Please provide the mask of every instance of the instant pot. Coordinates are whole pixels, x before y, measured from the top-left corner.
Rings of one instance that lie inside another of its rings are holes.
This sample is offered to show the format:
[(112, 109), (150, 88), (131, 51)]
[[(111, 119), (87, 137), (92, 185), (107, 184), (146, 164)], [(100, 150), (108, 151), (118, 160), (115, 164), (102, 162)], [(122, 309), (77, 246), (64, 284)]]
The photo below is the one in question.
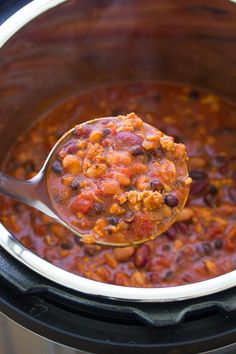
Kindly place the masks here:
[[(106, 84), (143, 80), (165, 80), (192, 84), (236, 100), (236, 5), (234, 1), (220, 0), (67, 0), (35, 0), (21, 9), (0, 26), (0, 156), (2, 160), (12, 143), (21, 132), (31, 125), (36, 118), (49, 107), (64, 97)], [(130, 288), (96, 282), (62, 270), (37, 256), (21, 244), (0, 224), (0, 344), (0, 354), (54, 353), (58, 354), (85, 353), (169, 353), (173, 354), (192, 353), (236, 353), (236, 270), (216, 278), (193, 284), (166, 288)]]

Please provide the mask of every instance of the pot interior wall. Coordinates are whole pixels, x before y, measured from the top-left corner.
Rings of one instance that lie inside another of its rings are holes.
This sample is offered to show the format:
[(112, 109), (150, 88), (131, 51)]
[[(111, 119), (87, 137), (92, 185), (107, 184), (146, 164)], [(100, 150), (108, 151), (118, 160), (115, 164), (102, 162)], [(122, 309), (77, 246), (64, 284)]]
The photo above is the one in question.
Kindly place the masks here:
[(68, 95), (109, 83), (133, 80), (167, 80), (189, 83), (215, 91), (232, 99), (236, 99), (236, 48), (235, 44), (236, 34), (236, 6), (232, 1), (212, 0), (178, 0), (162, 0), (145, 2), (141, 0), (84, 0), (78, 1), (70, 0), (41, 15), (23, 28), (7, 42), (1, 50), (0, 65), (0, 160), (4, 157), (6, 151), (22, 130), (28, 127), (36, 117), (56, 100)]

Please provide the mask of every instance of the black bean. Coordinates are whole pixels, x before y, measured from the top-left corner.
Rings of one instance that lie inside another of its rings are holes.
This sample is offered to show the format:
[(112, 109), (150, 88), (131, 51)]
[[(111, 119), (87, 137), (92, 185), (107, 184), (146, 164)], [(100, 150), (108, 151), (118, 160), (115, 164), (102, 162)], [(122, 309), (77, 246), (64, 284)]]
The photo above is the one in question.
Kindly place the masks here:
[(223, 245), (223, 240), (221, 239), (216, 239), (214, 242), (214, 248), (218, 250), (222, 249)]
[(163, 279), (163, 280), (167, 280), (171, 278), (173, 275), (174, 274), (173, 271), (169, 270), (164, 274)]
[(209, 193), (215, 196), (218, 192), (217, 186), (216, 188), (214, 185), (210, 185), (209, 188)]
[(202, 246), (203, 250), (205, 254), (206, 255), (210, 255), (212, 251), (212, 247), (211, 247), (210, 243), (203, 243)]
[(28, 160), (24, 163), (24, 167), (27, 173), (30, 173), (35, 171), (36, 169), (35, 164), (32, 160)]
[(179, 136), (173, 135), (174, 141), (176, 143), (180, 143), (184, 140)]
[(107, 225), (105, 228), (106, 231), (110, 236), (113, 232), (113, 230), (112, 230), (110, 225)]
[(53, 171), (57, 174), (60, 175), (63, 173), (63, 169), (59, 161), (54, 161), (51, 166)]
[(81, 245), (80, 236), (79, 238), (76, 234), (74, 237), (74, 240), (77, 245)]
[(164, 198), (164, 200), (165, 204), (172, 208), (176, 207), (177, 206), (179, 201), (178, 202), (178, 198), (175, 195), (171, 194), (167, 195)]
[(214, 156), (212, 163), (213, 161), (213, 164), (217, 166), (221, 166), (225, 164), (226, 160), (226, 157), (224, 155), (220, 155), (215, 157)]
[(156, 158), (157, 158), (161, 157), (163, 153), (161, 149), (159, 148), (155, 148), (157, 149), (151, 150), (151, 151), (155, 157)]
[(162, 250), (165, 251), (169, 251), (171, 248), (169, 244), (165, 244), (162, 246)]
[(188, 94), (189, 98), (193, 99), (191, 100), (195, 100), (199, 99), (200, 95), (199, 91), (195, 90), (197, 89), (194, 89), (190, 90)]
[(144, 155), (145, 151), (144, 150), (141, 146), (135, 146), (135, 147), (131, 149), (131, 152), (133, 156), (137, 156)]
[(207, 178), (207, 175), (205, 171), (201, 170), (191, 170), (189, 173), (190, 177), (194, 180), (201, 180)]
[(230, 198), (233, 203), (236, 203), (236, 188), (234, 187), (230, 187), (228, 190), (228, 194)]
[(107, 219), (110, 225), (114, 225), (114, 226), (118, 224), (120, 220), (118, 219), (120, 218), (114, 217), (108, 217)]
[(66, 250), (72, 249), (73, 248), (73, 244), (71, 242), (67, 242), (66, 241), (62, 242), (60, 246), (62, 246), (60, 247)]
[(214, 203), (215, 200), (214, 195), (213, 195), (209, 193), (210, 194), (205, 195), (204, 197), (204, 201), (207, 206), (212, 207)]
[(158, 179), (154, 179), (156, 180), (152, 180), (150, 183), (150, 186), (153, 191), (162, 191), (164, 190), (164, 186), (162, 182), (161, 183)]
[(104, 137), (106, 137), (111, 134), (111, 130), (107, 128), (105, 128), (102, 130), (103, 136)]
[(76, 180), (73, 180), (70, 184), (70, 188), (75, 191), (76, 189), (77, 191), (80, 187), (80, 182)]
[(129, 223), (133, 222), (133, 221), (135, 217), (135, 213), (131, 211), (127, 211), (123, 219), (125, 222)]
[(96, 203), (92, 206), (92, 207), (89, 213), (90, 215), (93, 214), (98, 215), (104, 212), (104, 206), (102, 204)]
[(131, 191), (135, 190), (135, 187), (130, 185), (131, 186), (128, 186), (124, 189), (127, 191)]

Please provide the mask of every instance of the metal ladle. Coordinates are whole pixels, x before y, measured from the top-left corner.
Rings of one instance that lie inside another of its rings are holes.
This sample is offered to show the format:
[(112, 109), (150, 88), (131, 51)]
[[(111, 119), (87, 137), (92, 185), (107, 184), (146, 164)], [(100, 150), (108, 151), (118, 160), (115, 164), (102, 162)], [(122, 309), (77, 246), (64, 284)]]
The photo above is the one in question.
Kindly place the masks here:
[[(51, 160), (59, 146), (64, 144), (73, 133), (76, 127), (74, 127), (63, 135), (52, 148), (41, 169), (32, 179), (23, 181), (14, 178), (1, 172), (0, 173), (0, 194), (6, 196), (30, 206), (42, 212), (52, 218), (57, 222), (61, 224), (82, 239), (83, 235), (80, 232), (62, 220), (55, 209), (49, 196), (47, 186), (47, 170)], [(153, 234), (152, 237), (131, 242), (117, 243), (110, 243), (103, 241), (97, 240), (96, 243), (105, 246), (121, 247), (132, 246), (147, 242), (154, 238)], [(106, 117), (91, 120), (80, 124), (80, 125), (89, 124), (100, 120), (116, 118), (114, 117)], [(181, 212), (185, 204), (188, 194), (183, 204), (179, 206), (179, 212)], [(170, 223), (169, 227), (174, 223), (173, 219)], [(158, 236), (158, 232), (157, 234), (154, 236)]]

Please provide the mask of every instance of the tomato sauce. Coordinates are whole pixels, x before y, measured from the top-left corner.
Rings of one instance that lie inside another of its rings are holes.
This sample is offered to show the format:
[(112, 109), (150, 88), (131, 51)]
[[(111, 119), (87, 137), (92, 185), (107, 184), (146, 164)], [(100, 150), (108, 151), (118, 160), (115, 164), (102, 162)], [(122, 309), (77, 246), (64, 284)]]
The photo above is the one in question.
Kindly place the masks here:
[(84, 93), (66, 100), (44, 114), (28, 131), (24, 132), (12, 148), (2, 165), (4, 171), (17, 178), (28, 179), (34, 176), (42, 165), (48, 153), (60, 136), (72, 126), (81, 122), (98, 117), (113, 116), (134, 111), (147, 122), (174, 138), (176, 142), (185, 143), (189, 157), (188, 168), (193, 181), (187, 203), (174, 225), (161, 236), (141, 246), (114, 249), (95, 245), (87, 245), (80, 242), (79, 238), (48, 217), (37, 211), (8, 198), (1, 197), (0, 210), (0, 219), (7, 229), (23, 244), (41, 257), (61, 268), (88, 278), (103, 282), (125, 286), (144, 287), (158, 287), (179, 285), (201, 281), (234, 270), (236, 266), (236, 134), (236, 106), (229, 101), (213, 94), (183, 85), (144, 82), (111, 86)]

